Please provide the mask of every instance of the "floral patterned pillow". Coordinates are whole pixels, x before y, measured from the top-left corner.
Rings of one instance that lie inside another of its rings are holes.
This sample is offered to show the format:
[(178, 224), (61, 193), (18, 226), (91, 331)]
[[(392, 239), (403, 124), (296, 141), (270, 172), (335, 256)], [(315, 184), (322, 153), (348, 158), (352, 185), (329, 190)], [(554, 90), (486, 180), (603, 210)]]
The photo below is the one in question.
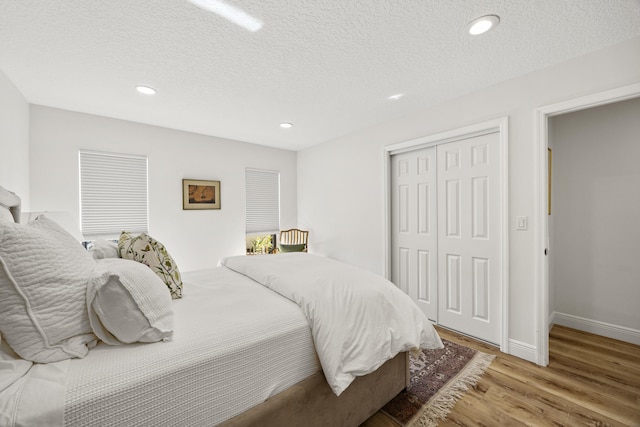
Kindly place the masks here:
[(163, 244), (144, 233), (137, 235), (127, 232), (122, 232), (118, 242), (118, 251), (121, 258), (137, 261), (148, 266), (154, 272), (158, 275), (167, 286), (173, 299), (181, 298), (183, 285), (181, 275), (175, 262), (169, 254)]

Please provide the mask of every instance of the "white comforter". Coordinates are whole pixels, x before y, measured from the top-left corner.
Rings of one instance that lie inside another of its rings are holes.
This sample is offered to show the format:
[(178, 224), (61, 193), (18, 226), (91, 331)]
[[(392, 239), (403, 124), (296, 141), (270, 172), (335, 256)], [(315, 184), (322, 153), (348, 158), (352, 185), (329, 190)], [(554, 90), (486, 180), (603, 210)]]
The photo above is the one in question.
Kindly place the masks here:
[(356, 377), (370, 373), (400, 352), (408, 350), (442, 348), (442, 343), (431, 323), (410, 298), (390, 282), (380, 276), (334, 260), (305, 253), (288, 253), (269, 256), (244, 256), (224, 258), (219, 262), (228, 268), (245, 275), (298, 304), (309, 322), (317, 353), (327, 380), (336, 395), (340, 395)]

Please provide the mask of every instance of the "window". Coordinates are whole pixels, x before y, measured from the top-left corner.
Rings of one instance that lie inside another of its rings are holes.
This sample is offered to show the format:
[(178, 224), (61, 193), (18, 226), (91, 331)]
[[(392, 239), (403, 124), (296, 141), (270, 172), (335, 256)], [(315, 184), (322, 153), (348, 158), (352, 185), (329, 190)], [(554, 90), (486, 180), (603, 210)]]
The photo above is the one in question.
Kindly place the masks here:
[(126, 231), (139, 233), (148, 231), (147, 160), (147, 156), (140, 156), (87, 151), (81, 150), (79, 154), (80, 172), (80, 210), (81, 226), (84, 237), (89, 240), (99, 238), (118, 238), (122, 231)]
[(253, 169), (246, 169), (246, 234), (270, 234), (279, 231), (280, 207), (280, 179), (279, 172)]

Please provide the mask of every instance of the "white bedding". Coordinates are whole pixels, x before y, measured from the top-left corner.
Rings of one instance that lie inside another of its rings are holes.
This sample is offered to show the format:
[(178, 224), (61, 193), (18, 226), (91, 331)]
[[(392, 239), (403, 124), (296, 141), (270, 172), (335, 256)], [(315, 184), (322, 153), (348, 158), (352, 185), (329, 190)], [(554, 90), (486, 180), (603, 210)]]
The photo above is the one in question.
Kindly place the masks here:
[[(58, 404), (58, 415), (48, 412), (49, 426), (54, 427), (64, 409), (64, 426), (209, 426), (221, 423), (295, 384), (320, 370), (308, 324), (304, 316), (295, 304), (252, 281), (223, 267), (184, 274), (184, 297), (173, 301), (175, 318), (173, 341), (121, 346), (108, 346), (102, 343), (90, 351), (84, 359), (69, 360), (63, 406)], [(26, 406), (39, 398), (35, 397), (21, 403)]]
[(116, 348), (100, 345), (85, 358), (71, 360), (67, 382), (65, 420), (67, 426), (148, 425), (215, 425), (242, 412), (317, 372), (319, 368), (307, 322), (296, 305), (251, 281), (224, 268), (184, 274), (184, 297), (173, 302), (175, 319), (173, 341), (150, 344), (127, 345)]
[(408, 350), (442, 348), (442, 343), (431, 323), (410, 298), (393, 284), (382, 277), (346, 264), (326, 258), (305, 253), (285, 253), (276, 255), (248, 257), (244, 256), (223, 258), (221, 264), (256, 281), (298, 304), (309, 321), (318, 355), (327, 381), (336, 395), (340, 395), (356, 377), (368, 374), (399, 353)]
[[(0, 418), (0, 426), (47, 425), (51, 427), (64, 426), (209, 426), (218, 424), (262, 402), (317, 372), (321, 365), (332, 388), (338, 396), (355, 377), (369, 373), (400, 352), (418, 348), (439, 348), (442, 344), (431, 324), (407, 296), (383, 278), (335, 261), (307, 254), (293, 254), (226, 258), (222, 267), (184, 274), (184, 297), (173, 301), (175, 319), (173, 341), (119, 346), (98, 345), (83, 359), (73, 359), (57, 364), (38, 365), (47, 368), (38, 372), (28, 361), (0, 363), (0, 379), (4, 372), (14, 376), (5, 384), (0, 380), (0, 410), (12, 412), (6, 419)], [(23, 425), (16, 415), (29, 415)]]
[(3, 340), (0, 335), (0, 427), (45, 427), (61, 425), (63, 421), (63, 413), (61, 409), (64, 403), (64, 381), (68, 366), (69, 360), (45, 364), (38, 364), (19, 358)]

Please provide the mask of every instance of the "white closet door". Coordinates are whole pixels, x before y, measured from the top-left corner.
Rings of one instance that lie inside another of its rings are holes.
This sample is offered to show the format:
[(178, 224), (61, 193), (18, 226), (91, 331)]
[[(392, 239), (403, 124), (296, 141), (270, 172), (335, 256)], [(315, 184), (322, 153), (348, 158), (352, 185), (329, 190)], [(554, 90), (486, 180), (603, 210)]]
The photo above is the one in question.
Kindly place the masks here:
[(501, 269), (500, 260), (499, 133), (493, 133), (437, 146), (438, 190), (438, 279), (439, 285), (438, 322), (442, 325), (493, 343), (500, 343), (500, 309)]
[(437, 217), (436, 150), (434, 146), (401, 154), (391, 156), (391, 195), (392, 199), (391, 226), (392, 251), (391, 258), (392, 281), (413, 299), (429, 319), (437, 322), (437, 237), (438, 231)]

